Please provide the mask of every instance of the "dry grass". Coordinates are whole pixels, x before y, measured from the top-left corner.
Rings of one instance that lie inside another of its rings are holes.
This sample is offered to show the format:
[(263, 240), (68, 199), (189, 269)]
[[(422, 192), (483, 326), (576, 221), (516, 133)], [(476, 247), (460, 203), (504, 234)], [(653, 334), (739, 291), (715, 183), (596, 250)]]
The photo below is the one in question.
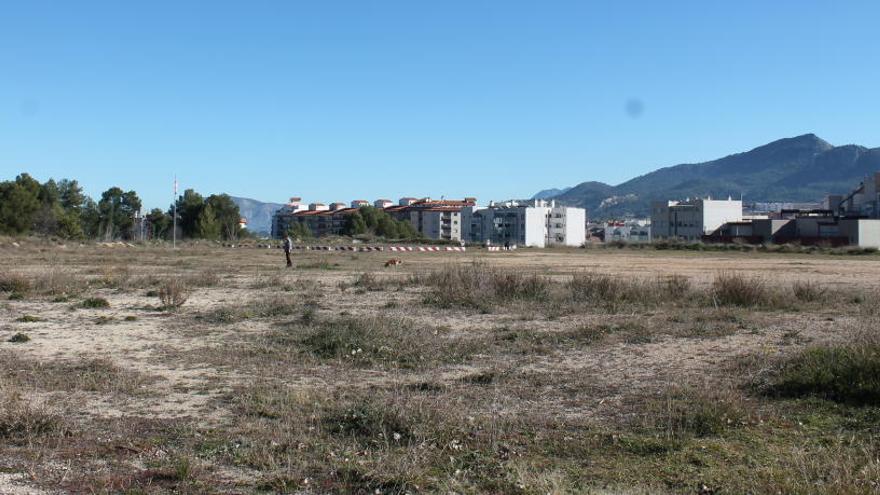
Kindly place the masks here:
[(185, 280), (178, 278), (172, 278), (165, 281), (158, 290), (158, 296), (162, 309), (169, 311), (173, 311), (179, 309), (187, 300), (189, 296), (189, 289)]
[[(453, 265), (448, 254), (411, 254), (395, 272), (381, 271), (387, 254), (301, 253), (296, 261), (308, 270), (286, 270), (276, 250), (233, 250), (187, 245), (175, 251), (145, 245), (125, 251), (90, 247), (53, 254), (65, 268), (60, 276), (42, 278), (48, 256), (37, 247), (22, 247), (0, 260), (4, 294), (21, 291), (23, 298), (0, 302), (0, 390), (16, 397), (0, 403), (0, 462), (3, 470), (24, 474), (50, 492), (97, 493), (719, 493), (870, 493), (878, 490), (876, 358), (869, 336), (876, 328), (874, 266), (835, 265), (815, 254), (808, 260), (773, 254), (773, 262), (793, 262), (769, 276), (763, 255), (675, 253), (645, 253), (632, 270), (621, 270), (634, 255), (626, 250), (565, 250), (467, 255), (478, 262)], [(144, 294), (177, 279), (191, 296), (179, 312), (144, 305)], [(82, 312), (80, 294), (103, 297), (111, 309)], [(847, 270), (850, 288), (840, 289), (826, 274)], [(17, 346), (5, 341), (25, 329), (35, 343)], [(55, 298), (75, 298), (69, 305), (49, 304)], [(25, 314), (43, 321), (14, 321)], [(43, 404), (65, 404), (62, 412)]]
[(53, 435), (63, 435), (65, 430), (64, 420), (60, 413), (44, 405), (35, 405), (27, 401), (17, 392), (0, 388), (0, 445), (5, 442), (9, 442), (15, 445), (32, 443), (42, 437)]

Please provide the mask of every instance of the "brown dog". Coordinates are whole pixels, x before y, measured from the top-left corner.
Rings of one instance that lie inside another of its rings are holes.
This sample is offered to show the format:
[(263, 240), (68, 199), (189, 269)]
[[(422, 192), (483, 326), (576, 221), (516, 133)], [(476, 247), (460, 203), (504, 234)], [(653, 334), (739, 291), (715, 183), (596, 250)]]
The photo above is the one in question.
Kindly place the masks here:
[(402, 259), (393, 258), (389, 259), (385, 264), (385, 268), (400, 265), (402, 264)]

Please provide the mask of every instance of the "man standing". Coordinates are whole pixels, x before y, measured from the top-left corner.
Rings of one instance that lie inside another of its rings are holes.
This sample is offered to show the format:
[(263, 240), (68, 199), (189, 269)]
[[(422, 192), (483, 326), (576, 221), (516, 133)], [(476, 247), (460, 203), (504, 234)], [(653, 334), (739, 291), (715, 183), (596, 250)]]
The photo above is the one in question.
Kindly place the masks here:
[(283, 239), (283, 248), (286, 257), (287, 267), (292, 267), (292, 263), (290, 254), (291, 254), (292, 245), (292, 241), (289, 234)]

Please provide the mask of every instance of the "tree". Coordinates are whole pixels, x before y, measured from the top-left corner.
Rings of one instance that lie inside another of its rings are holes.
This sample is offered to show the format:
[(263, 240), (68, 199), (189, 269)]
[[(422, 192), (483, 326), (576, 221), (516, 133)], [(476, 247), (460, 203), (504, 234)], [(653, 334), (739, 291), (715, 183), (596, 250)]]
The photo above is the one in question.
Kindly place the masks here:
[(206, 239), (215, 240), (220, 237), (221, 229), (221, 225), (217, 219), (213, 208), (210, 203), (206, 203), (202, 209), (197, 221), (196, 229), (198, 237)]
[(82, 238), (84, 234), (79, 213), (73, 210), (66, 211), (60, 208), (56, 218), (56, 234), (61, 237), (71, 239), (75, 239)]
[(150, 226), (150, 237), (153, 239), (165, 239), (170, 231), (172, 227), (173, 220), (171, 216), (158, 208), (154, 208), (150, 213), (146, 215), (146, 219)]
[(241, 229), (240, 224), (241, 214), (238, 207), (229, 195), (224, 194), (212, 195), (206, 199), (206, 205), (210, 205), (212, 209), (220, 228), (220, 234), (224, 240), (234, 240), (238, 239)]
[(99, 235), (103, 235), (106, 240), (118, 238), (130, 239), (133, 232), (135, 214), (140, 211), (142, 205), (140, 199), (134, 191), (123, 192), (119, 187), (112, 187), (103, 193), (98, 205), (99, 217)]
[(296, 222), (288, 229), (288, 234), (295, 240), (304, 240), (312, 238), (312, 233), (310, 229), (304, 224), (300, 222)]
[(57, 186), (61, 207), (65, 210), (80, 213), (87, 198), (84, 195), (81, 188), (76, 180), (61, 179)]
[(359, 210), (358, 212), (348, 215), (343, 231), (344, 234), (349, 236), (360, 235), (367, 233), (368, 229), (365, 221)]
[(198, 236), (197, 223), (205, 204), (204, 198), (192, 189), (186, 189), (176, 202), (177, 210), (178, 225), (180, 228), (183, 236), (192, 238)]
[(30, 232), (33, 226), (34, 216), (42, 208), (39, 198), (41, 185), (27, 174), (23, 173), (17, 177), (14, 182), (8, 181), (0, 183), (0, 232), (15, 234), (21, 234)]
[(91, 197), (85, 197), (80, 210), (79, 217), (81, 229), (87, 238), (97, 238), (100, 232), (101, 216), (97, 203)]

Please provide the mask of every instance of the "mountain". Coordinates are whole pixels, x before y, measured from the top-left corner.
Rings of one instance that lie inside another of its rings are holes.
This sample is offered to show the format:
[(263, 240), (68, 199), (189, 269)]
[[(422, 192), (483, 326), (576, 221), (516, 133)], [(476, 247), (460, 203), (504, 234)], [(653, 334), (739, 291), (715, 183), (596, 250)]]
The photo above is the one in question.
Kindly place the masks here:
[(239, 208), (241, 215), (248, 220), (248, 230), (255, 233), (268, 235), (271, 230), (271, 223), (273, 214), (284, 205), (277, 203), (268, 203), (248, 198), (236, 197), (231, 198)]
[(562, 194), (569, 191), (572, 187), (567, 187), (562, 189), (556, 188), (546, 189), (539, 192), (533, 195), (531, 199), (546, 199), (561, 195)]
[(819, 201), (825, 195), (831, 193), (847, 193), (868, 175), (880, 170), (880, 148), (871, 149), (856, 145), (834, 146), (812, 134), (778, 140), (751, 150), (704, 163), (683, 164), (662, 168), (614, 186), (597, 182), (585, 182), (550, 197), (565, 204), (587, 208), (591, 218), (604, 218), (630, 215), (645, 216), (649, 213), (651, 201), (703, 196), (726, 197), (742, 197), (747, 201), (769, 201), (796, 202)]

